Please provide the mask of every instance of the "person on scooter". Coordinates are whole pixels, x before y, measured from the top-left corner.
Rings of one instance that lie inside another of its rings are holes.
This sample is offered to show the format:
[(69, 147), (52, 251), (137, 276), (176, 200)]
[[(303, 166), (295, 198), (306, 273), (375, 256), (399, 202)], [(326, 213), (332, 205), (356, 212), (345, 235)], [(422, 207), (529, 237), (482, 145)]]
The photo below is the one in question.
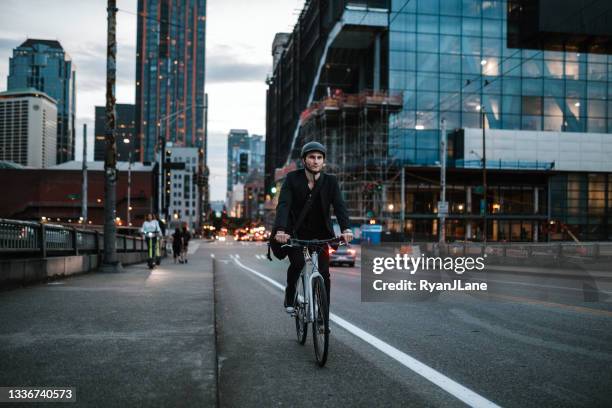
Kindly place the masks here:
[(157, 220), (153, 218), (153, 214), (149, 213), (146, 218), (146, 219), (141, 228), (141, 233), (147, 238), (147, 233), (153, 233), (154, 235), (150, 240), (146, 238), (148, 254), (152, 254), (151, 258), (158, 264), (157, 259), (159, 255), (157, 250), (158, 240), (161, 235), (161, 229)]

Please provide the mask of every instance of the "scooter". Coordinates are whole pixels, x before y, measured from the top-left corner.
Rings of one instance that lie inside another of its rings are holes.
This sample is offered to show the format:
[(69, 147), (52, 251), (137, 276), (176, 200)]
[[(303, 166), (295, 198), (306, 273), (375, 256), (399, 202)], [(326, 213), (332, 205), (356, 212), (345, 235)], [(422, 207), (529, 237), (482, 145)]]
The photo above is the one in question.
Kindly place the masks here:
[(149, 269), (153, 269), (156, 265), (160, 265), (161, 260), (159, 242), (159, 235), (155, 232), (147, 232), (146, 236), (148, 247), (148, 253), (147, 262)]

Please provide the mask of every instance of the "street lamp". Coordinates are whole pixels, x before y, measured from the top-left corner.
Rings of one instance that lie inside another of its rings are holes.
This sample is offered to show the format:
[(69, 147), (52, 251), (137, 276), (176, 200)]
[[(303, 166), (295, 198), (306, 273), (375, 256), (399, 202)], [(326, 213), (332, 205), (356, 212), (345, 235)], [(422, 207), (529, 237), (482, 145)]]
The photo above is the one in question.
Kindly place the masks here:
[[(127, 213), (126, 217), (127, 225), (131, 225), (131, 215), (130, 213), (132, 208), (131, 205), (131, 177), (132, 153), (130, 150), (128, 153), (128, 170), (127, 193)], [(129, 139), (124, 139), (124, 143), (130, 143), (129, 142)], [(125, 140), (128, 140), (128, 142), (125, 142)]]
[(482, 165), (483, 187), (483, 197), (482, 201), (483, 205), (483, 241), (485, 252), (486, 254), (487, 237), (488, 233), (487, 206), (488, 206), (487, 201), (487, 180), (486, 157), (486, 148), (485, 125), (485, 118), (486, 114), (484, 106), (480, 106), (481, 119), (482, 131), (482, 143), (483, 147), (482, 154)]

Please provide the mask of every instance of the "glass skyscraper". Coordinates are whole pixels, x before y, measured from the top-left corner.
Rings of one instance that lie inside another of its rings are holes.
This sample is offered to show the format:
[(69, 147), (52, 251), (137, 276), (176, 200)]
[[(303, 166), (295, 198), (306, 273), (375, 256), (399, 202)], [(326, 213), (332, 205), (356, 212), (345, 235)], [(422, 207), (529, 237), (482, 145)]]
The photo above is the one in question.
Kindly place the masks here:
[(205, 79), (205, 46), (206, 0), (138, 0), (138, 13), (136, 69), (136, 119), (137, 147), (140, 151), (140, 159), (144, 161), (155, 161), (155, 147), (160, 135), (175, 146), (194, 147), (205, 147), (205, 95), (204, 91)]
[(70, 57), (64, 50), (59, 42), (54, 40), (29, 39), (13, 50), (13, 55), (10, 59), (7, 86), (8, 91), (14, 91), (27, 88), (33, 88), (45, 93), (57, 101), (57, 164), (74, 159), (75, 120), (75, 97), (76, 93), (75, 74), (75, 68)]
[(482, 128), (480, 108), (484, 106), (486, 117), (486, 128), (520, 130), (599, 133), (612, 133), (612, 55), (585, 53), (578, 51), (554, 51), (507, 48), (508, 4), (506, 0), (393, 0), (389, 16), (389, 88), (404, 91), (404, 110), (394, 117), (392, 125), (403, 129), (395, 134), (395, 153), (409, 163), (431, 164), (438, 159), (439, 120), (446, 119), (446, 128)]
[[(337, 174), (352, 221), (359, 223), (381, 223), (387, 238), (437, 240), (441, 231), (440, 220), (445, 219), (445, 235), (448, 240), (537, 241), (572, 239), (612, 240), (612, 102), (612, 27), (608, 22), (612, 4), (604, 1), (583, 2), (536, 0), (331, 0), (307, 2), (292, 33), (279, 51), (273, 74), (268, 78), (267, 125), (266, 190), (299, 162), (298, 147), (307, 140), (318, 140), (328, 145), (328, 169)], [(442, 127), (448, 140), (444, 150), (447, 160), (445, 189), (440, 175)]]

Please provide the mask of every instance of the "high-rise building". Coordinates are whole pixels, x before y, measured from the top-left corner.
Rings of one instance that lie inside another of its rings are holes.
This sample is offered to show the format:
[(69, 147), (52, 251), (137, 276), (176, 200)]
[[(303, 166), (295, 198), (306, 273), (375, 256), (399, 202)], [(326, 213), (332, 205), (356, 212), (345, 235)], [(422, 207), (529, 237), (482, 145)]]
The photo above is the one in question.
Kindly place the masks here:
[(192, 231), (196, 229), (199, 219), (198, 215), (197, 190), (196, 176), (197, 174), (198, 148), (193, 148), (176, 147), (172, 148), (168, 148), (166, 159), (172, 164), (165, 169), (166, 173), (166, 185), (168, 213), (170, 218), (171, 226), (176, 226), (182, 223), (187, 223)]
[(228, 135), (227, 162), (227, 206), (233, 216), (241, 217), (245, 215), (243, 210), (245, 197), (244, 194), (245, 185), (249, 177), (254, 173), (263, 174), (265, 155), (265, 141), (261, 135), (249, 135), (248, 131), (243, 129), (231, 129)]
[(29, 39), (13, 50), (13, 55), (10, 59), (7, 86), (8, 91), (29, 88), (33, 88), (45, 93), (57, 102), (57, 145), (56, 152), (58, 163), (74, 160), (75, 136), (76, 98), (76, 80), (75, 67), (70, 57), (64, 50), (59, 42), (55, 40)]
[(205, 148), (205, 48), (206, 0), (138, 0), (138, 11), (136, 63), (136, 131), (140, 148), (140, 159), (146, 161), (154, 161), (155, 149), (160, 137), (176, 146), (195, 147)]
[(57, 133), (56, 131), (57, 111), (56, 101), (44, 93), (32, 88), (8, 91), (0, 93), (0, 160), (9, 161), (30, 167), (39, 168), (46, 168), (56, 164)]
[[(441, 217), (449, 240), (538, 241), (577, 238), (583, 240), (612, 239), (612, 163), (607, 159), (612, 153), (612, 26), (605, 21), (612, 8), (611, 2), (553, 2), (545, 0), (443, 0), (397, 2), (385, 0), (316, 0), (307, 2), (268, 82), (267, 107), (266, 192), (271, 190), (290, 166), (299, 165), (299, 146), (314, 138), (328, 145), (328, 170), (337, 174), (354, 224), (380, 222), (391, 239), (400, 237), (437, 240)], [(446, 204), (441, 204), (440, 151), (447, 155)], [(449, 138), (443, 151), (440, 141)]]
[(262, 173), (265, 165), (265, 141), (263, 135), (257, 135), (253, 134), (250, 138), (250, 146), (249, 169), (249, 173), (256, 170)]
[[(244, 184), (248, 171), (248, 162), (250, 154), (251, 140), (248, 131), (243, 129), (231, 129), (228, 135), (227, 156), (227, 192), (229, 193), (233, 190), (233, 186), (239, 183)], [(241, 156), (244, 164), (246, 157), (247, 170), (241, 172), (240, 165)]]
[[(131, 152), (131, 161), (140, 161), (140, 152), (135, 129), (135, 106), (132, 104), (115, 104), (116, 114), (116, 126), (115, 131), (117, 151), (117, 161), (128, 161)], [(106, 145), (105, 141), (106, 123), (106, 112), (105, 107), (95, 106), (95, 130), (94, 153), (94, 160), (99, 161), (104, 161)]]

